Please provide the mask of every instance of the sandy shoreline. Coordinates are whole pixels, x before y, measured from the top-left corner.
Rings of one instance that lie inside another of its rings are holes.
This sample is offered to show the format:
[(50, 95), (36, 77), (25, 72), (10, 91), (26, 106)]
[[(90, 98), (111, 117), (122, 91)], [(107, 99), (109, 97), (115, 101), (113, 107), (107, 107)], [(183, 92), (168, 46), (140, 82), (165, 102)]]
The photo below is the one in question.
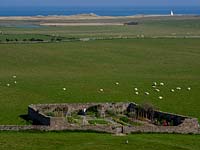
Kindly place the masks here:
[(141, 15), (125, 16), (102, 16), (92, 15), (83, 14), (79, 15), (63, 16), (12, 16), (4, 17), (0, 17), (0, 20), (64, 20), (62, 19), (67, 20), (73, 20), (90, 19), (112, 19), (129, 18), (135, 18), (152, 17), (158, 17), (171, 16), (169, 15)]
[(143, 15), (123, 16), (98, 16), (94, 14), (78, 14), (80, 15), (62, 16), (14, 16), (4, 17), (0, 17), (0, 25), (6, 22), (7, 24), (15, 22), (13, 24), (21, 22), (26, 24), (26, 23), (43, 26), (109, 26), (113, 25), (116, 26), (120, 26), (125, 24), (129, 22), (136, 22), (139, 20), (145, 19), (149, 20), (156, 19), (189, 19), (194, 18), (199, 20), (200, 16), (190, 15), (176, 15), (172, 16), (168, 15)]

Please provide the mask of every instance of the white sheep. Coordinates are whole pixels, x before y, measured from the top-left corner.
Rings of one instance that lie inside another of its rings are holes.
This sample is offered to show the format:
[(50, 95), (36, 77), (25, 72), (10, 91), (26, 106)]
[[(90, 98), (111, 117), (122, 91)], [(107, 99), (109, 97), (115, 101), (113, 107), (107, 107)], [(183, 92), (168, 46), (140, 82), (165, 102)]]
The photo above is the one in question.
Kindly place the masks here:
[(140, 94), (138, 93), (140, 92), (135, 92), (136, 95)]
[(16, 78), (16, 75), (13, 75), (13, 78)]
[(14, 81), (15, 84), (17, 84), (17, 81)]
[(162, 86), (164, 86), (164, 83), (162, 82), (159, 84)]
[(138, 88), (134, 88), (135, 91), (138, 91)]
[(158, 89), (154, 89), (158, 92), (160, 92), (160, 90)]
[(66, 88), (63, 88), (64, 91), (66, 91)]
[(177, 90), (181, 90), (181, 87), (176, 87)]
[(153, 82), (153, 85), (156, 86), (157, 84), (157, 82)]
[(126, 140), (126, 144), (130, 143), (128, 142), (130, 141)]
[(8, 82), (7, 86), (9, 87), (10, 85)]
[(101, 88), (100, 91), (101, 92), (105, 91)]
[(117, 85), (119, 85), (119, 82), (114, 83)]
[(171, 92), (174, 92), (176, 90), (172, 89), (171, 88)]
[(191, 87), (189, 87), (186, 89), (190, 91), (191, 89)]
[(149, 95), (149, 92), (145, 92), (146, 95)]
[(160, 99), (163, 99), (163, 97), (161, 96), (157, 97)]

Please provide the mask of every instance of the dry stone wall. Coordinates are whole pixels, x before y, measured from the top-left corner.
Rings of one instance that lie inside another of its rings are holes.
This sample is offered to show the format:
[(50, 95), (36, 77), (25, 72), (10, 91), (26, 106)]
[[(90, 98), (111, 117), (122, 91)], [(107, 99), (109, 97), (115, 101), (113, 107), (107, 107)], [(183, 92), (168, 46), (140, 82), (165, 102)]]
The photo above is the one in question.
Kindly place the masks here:
[(35, 130), (46, 131), (50, 130), (50, 127), (48, 126), (34, 125), (26, 125), (22, 126), (18, 125), (0, 125), (0, 131), (20, 131)]
[(98, 105), (102, 112), (104, 112), (109, 109), (113, 109), (119, 112), (122, 112), (126, 110), (130, 103), (77, 103), (73, 103), (71, 104), (43, 104), (31, 105), (28, 107), (28, 111), (29, 115), (32, 120), (36, 120), (42, 124), (48, 126), (45, 130), (79, 130), (84, 131), (89, 130), (101, 132), (114, 133), (124, 133), (126, 134), (138, 132), (164, 133), (176, 133), (189, 134), (187, 133), (199, 134), (200, 132), (198, 121), (196, 118), (192, 118), (184, 116), (174, 114), (158, 111), (157, 112), (158, 114), (169, 115), (176, 117), (179, 117), (185, 120), (178, 126), (158, 126), (154, 125), (148, 126), (150, 125), (134, 126), (122, 126), (100, 125), (74, 125), (66, 124), (65, 118), (63, 117), (53, 117), (47, 116), (42, 112), (45, 110), (53, 110), (59, 108), (65, 108), (66, 111), (67, 109), (67, 114), (71, 114), (74, 110), (75, 111), (81, 110), (85, 108), (88, 109), (89, 107), (96, 106)]
[(191, 133), (195, 134), (199, 134), (198, 122), (197, 119), (185, 119), (185, 120), (182, 125), (176, 126), (147, 126), (149, 125), (140, 126), (130, 127), (124, 126), (124, 133), (128, 134), (131, 133), (139, 132), (150, 133), (176, 133), (187, 134)]

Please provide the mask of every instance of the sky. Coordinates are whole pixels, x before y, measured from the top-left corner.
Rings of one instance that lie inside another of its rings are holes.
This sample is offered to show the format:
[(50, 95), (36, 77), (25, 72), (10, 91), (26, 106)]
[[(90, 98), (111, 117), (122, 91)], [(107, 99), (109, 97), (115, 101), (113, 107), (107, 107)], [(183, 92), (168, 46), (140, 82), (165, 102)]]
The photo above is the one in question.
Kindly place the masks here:
[(8, 6), (10, 7), (29, 6), (67, 6), (65, 7), (70, 6), (200, 6), (200, 0), (0, 0), (0, 7)]

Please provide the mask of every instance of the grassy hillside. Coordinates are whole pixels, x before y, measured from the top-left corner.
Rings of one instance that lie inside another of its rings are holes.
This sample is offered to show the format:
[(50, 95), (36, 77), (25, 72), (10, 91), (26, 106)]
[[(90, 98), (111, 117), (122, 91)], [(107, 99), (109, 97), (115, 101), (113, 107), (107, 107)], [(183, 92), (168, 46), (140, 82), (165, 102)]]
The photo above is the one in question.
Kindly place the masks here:
[[(108, 150), (125, 150), (129, 149), (146, 150), (172, 150), (170, 149), (177, 150), (199, 150), (200, 145), (199, 140), (200, 140), (200, 136), (190, 135), (178, 135), (156, 134), (136, 134), (123, 137), (117, 137), (112, 135), (106, 134), (84, 133), (70, 133), (66, 132), (56, 133), (35, 133), (17, 132), (19, 133), (13, 132), (2, 132), (0, 135), (0, 149), (4, 150), (9, 149), (16, 150), (33, 149), (42, 150), (51, 149), (64, 150), (62, 149), (72, 150), (76, 149), (81, 150), (86, 150), (90, 149), (101, 150), (103, 149)], [(127, 139), (129, 144), (125, 144)]]
[[(199, 39), (131, 39), (127, 40), (108, 40), (84, 42), (51, 43), (41, 44), (0, 44), (0, 98), (0, 124), (26, 124), (18, 115), (27, 114), (27, 106), (32, 103), (48, 103), (81, 102), (95, 102), (134, 101), (138, 103), (146, 101), (149, 101), (162, 110), (200, 118), (199, 105), (200, 91), (199, 79), (200, 81), (200, 53), (199, 48), (200, 46)], [(159, 93), (154, 91), (151, 86), (153, 81), (160, 82), (164, 82), (165, 86), (159, 87), (161, 91)], [(179, 91), (170, 92), (170, 88), (176, 88), (178, 85), (183, 89)], [(140, 94), (135, 96), (134, 87), (138, 87)], [(189, 86), (193, 89), (190, 91), (186, 91)], [(99, 92), (100, 87), (104, 89), (104, 92)], [(150, 93), (148, 96), (143, 93), (146, 91)], [(159, 96), (163, 96), (162, 100), (157, 99)], [(65, 91), (61, 90), (64, 86), (67, 90)], [(115, 82), (121, 83), (117, 86)], [(12, 78), (16, 75), (16, 79)], [(13, 83), (17, 80), (17, 84)]]

